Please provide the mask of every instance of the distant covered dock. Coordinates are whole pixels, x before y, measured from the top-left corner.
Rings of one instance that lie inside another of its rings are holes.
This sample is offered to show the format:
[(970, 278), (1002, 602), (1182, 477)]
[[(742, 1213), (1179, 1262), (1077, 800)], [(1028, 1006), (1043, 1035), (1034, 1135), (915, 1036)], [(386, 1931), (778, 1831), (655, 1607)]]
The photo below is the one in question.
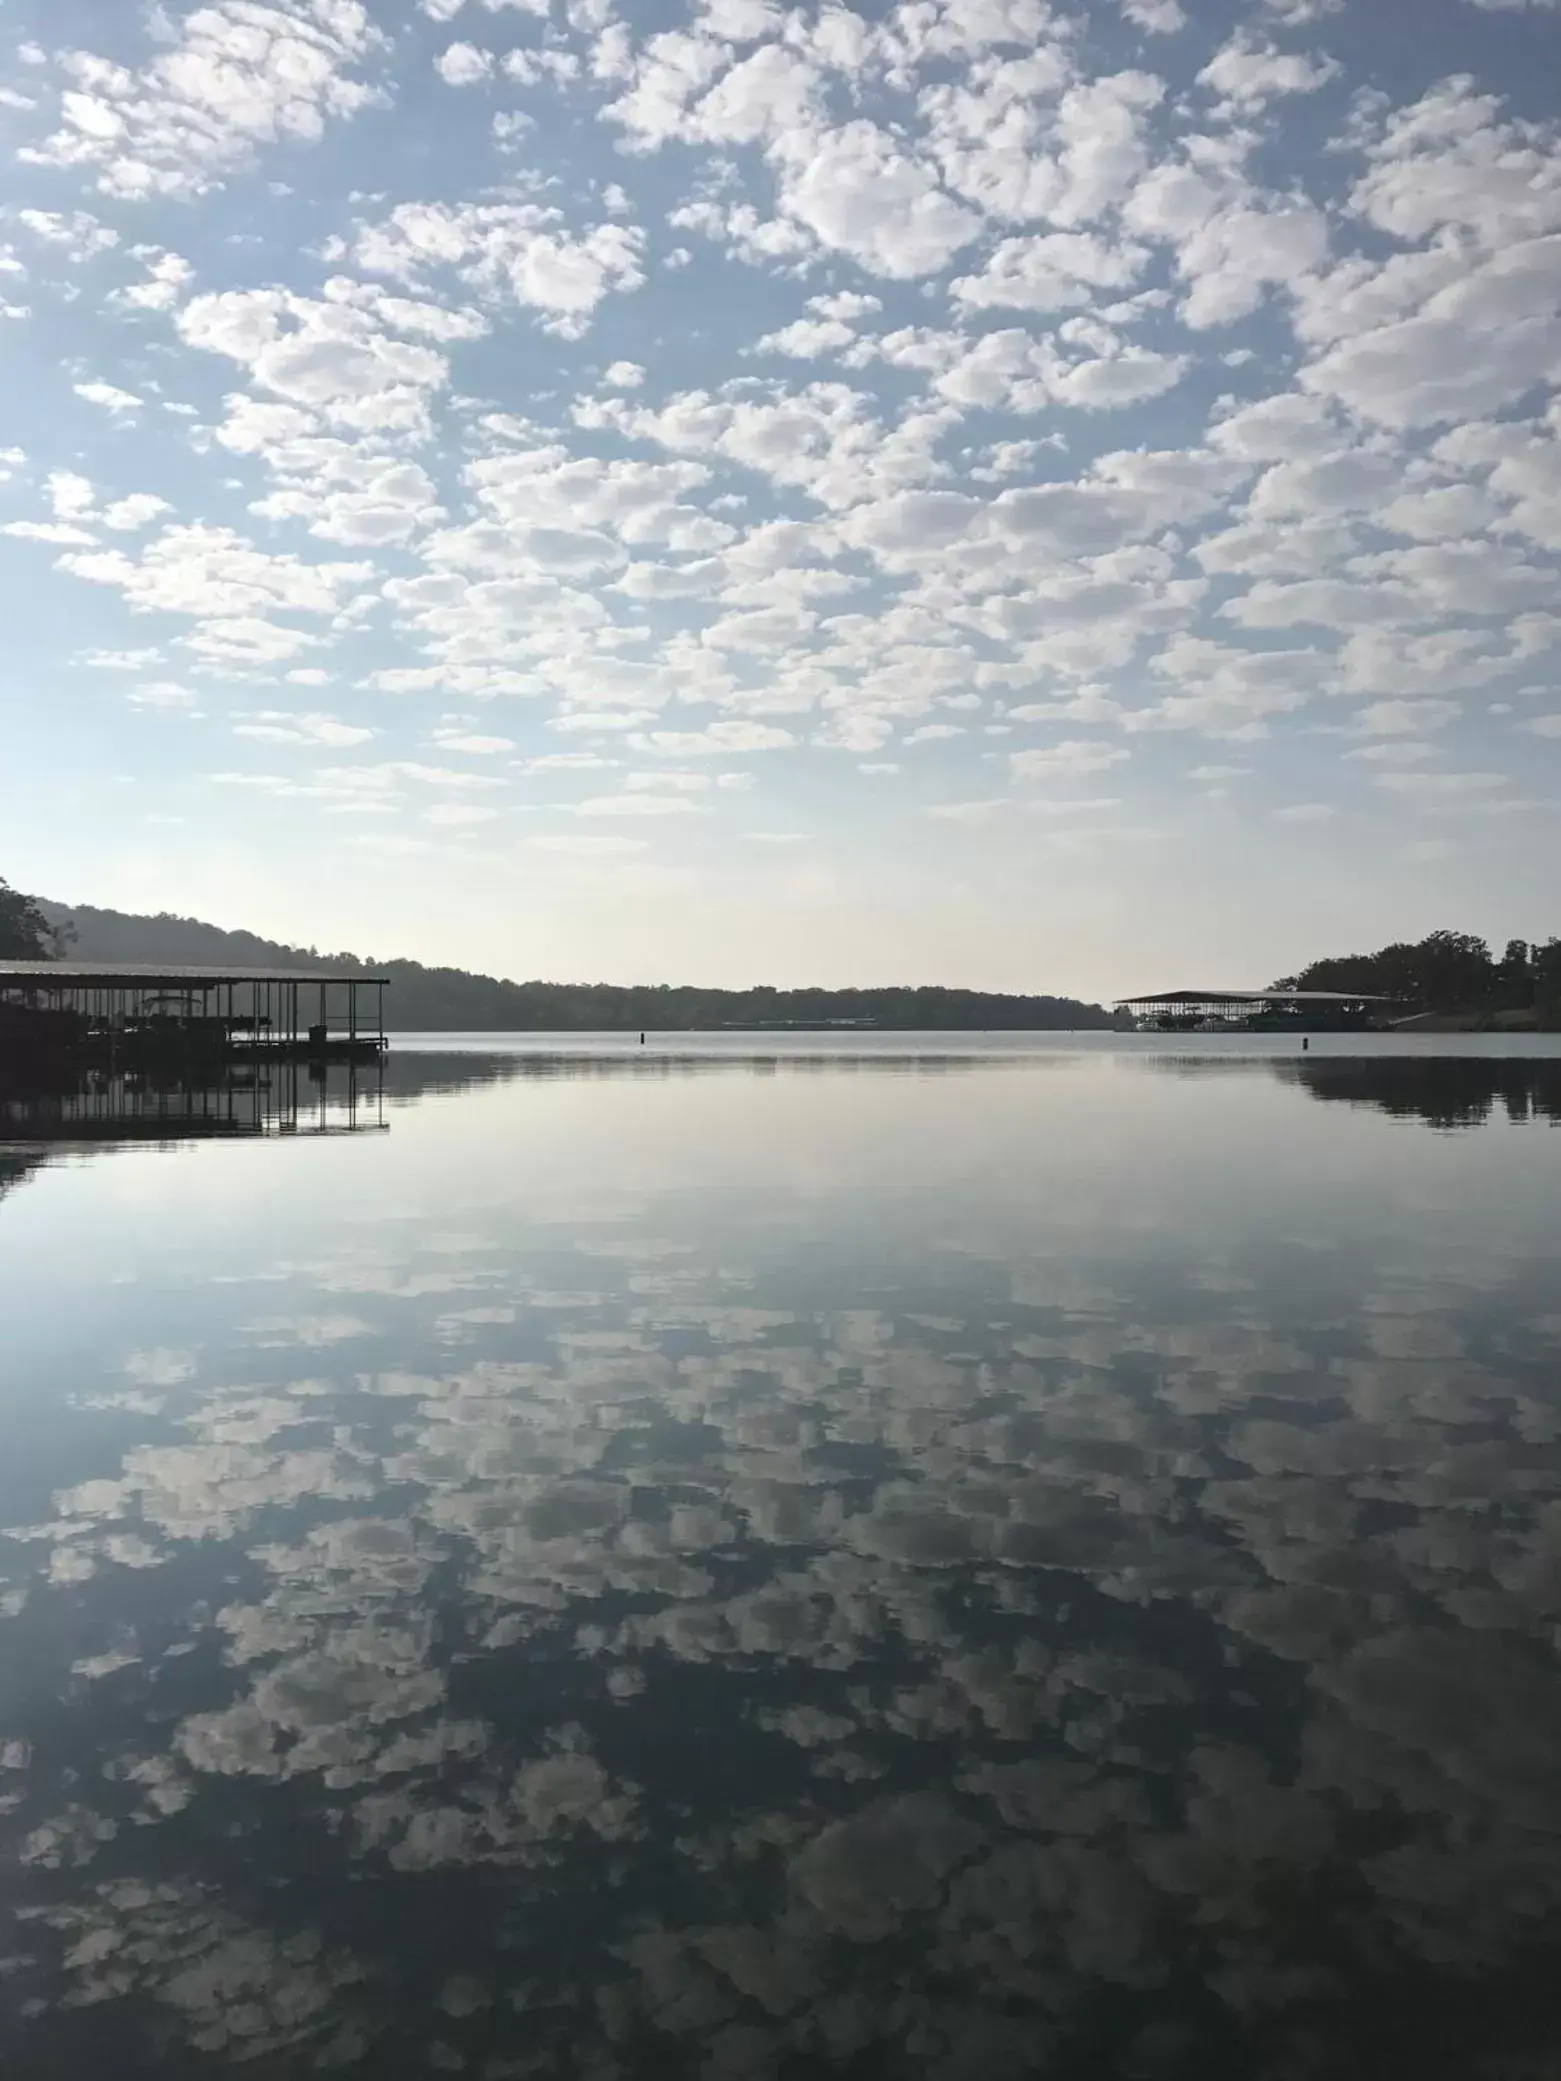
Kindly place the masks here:
[(1308, 1025), (1327, 1030), (1364, 1030), (1381, 1023), (1384, 1012), (1400, 1002), (1390, 997), (1320, 991), (1275, 989), (1266, 991), (1180, 990), (1118, 1000), (1115, 1009), (1132, 1015), (1141, 1027), (1153, 1031), (1294, 1030)]
[(339, 971), (254, 969), (63, 962), (0, 961), (0, 1070), (157, 1068), (250, 1059), (355, 1062), (379, 1059), (385, 1048), (384, 993), (389, 979)]

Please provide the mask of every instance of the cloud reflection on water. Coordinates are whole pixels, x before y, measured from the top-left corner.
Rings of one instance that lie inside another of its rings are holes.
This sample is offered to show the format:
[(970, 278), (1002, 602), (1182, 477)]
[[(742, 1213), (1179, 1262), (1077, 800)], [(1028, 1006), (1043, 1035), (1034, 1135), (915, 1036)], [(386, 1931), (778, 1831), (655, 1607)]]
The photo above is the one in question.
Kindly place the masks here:
[[(125, 1446), (92, 1447), (46, 1516), (0, 1543), (8, 1637), (0, 1690), (0, 1830), (20, 1917), (6, 1963), (7, 2053), (25, 2081), (112, 2061), (116, 2076), (213, 2072), (622, 2076), (859, 2074), (1269, 2077), (1540, 2074), (1558, 2022), (1551, 1970), (1561, 1898), (1561, 1337), (1550, 1235), (1332, 1237), (1299, 1172), (1252, 1227), (1148, 1167), (1140, 1228), (1116, 1232), (1063, 1204), (993, 1234), (953, 1192), (923, 1200), (847, 1263), (825, 1187), (738, 1200), (570, 1181), (568, 1218), (495, 1197), (419, 1221), (361, 1206), (329, 1251), (227, 1268), (207, 1342), (123, 1351)], [(1287, 1063), (1281, 1077), (1439, 1125), (1470, 1099), (1328, 1076)], [(1555, 1117), (1537, 1077), (1517, 1121)]]

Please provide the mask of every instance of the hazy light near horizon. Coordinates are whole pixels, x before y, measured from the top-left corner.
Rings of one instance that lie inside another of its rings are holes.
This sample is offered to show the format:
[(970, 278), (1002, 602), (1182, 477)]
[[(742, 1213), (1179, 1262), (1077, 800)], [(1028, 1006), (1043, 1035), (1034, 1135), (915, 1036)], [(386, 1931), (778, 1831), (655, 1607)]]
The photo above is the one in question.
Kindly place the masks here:
[(529, 974), (741, 982), (922, 980), (1101, 993), (1199, 979), (1255, 984), (1311, 955), (1444, 924), (1545, 935), (1559, 857), (1561, 131), (1553, 90), (1561, 16), (1529, 0), (1266, 0), (1242, 10), (1175, 0), (953, 0), (865, 11), (745, 0), (619, 12), (614, 0), (178, 0), (133, 13), (111, 0), (12, 0), (0, 92), (10, 202), (0, 221), (0, 577), (9, 633), (1, 874), (44, 893)]

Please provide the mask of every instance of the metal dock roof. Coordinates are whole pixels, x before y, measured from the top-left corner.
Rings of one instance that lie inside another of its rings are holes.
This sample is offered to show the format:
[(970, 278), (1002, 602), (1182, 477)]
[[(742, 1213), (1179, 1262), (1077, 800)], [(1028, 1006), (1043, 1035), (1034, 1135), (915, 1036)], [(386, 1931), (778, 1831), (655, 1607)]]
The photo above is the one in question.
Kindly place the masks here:
[(1150, 1005), (1184, 1004), (1196, 1005), (1225, 1003), (1347, 1005), (1370, 1003), (1397, 1003), (1399, 999), (1389, 996), (1360, 992), (1301, 991), (1296, 990), (1178, 990), (1115, 1000), (1119, 1009)]
[(40, 982), (63, 987), (123, 984), (130, 985), (217, 986), (229, 983), (271, 983), (389, 985), (388, 977), (347, 970), (223, 967), (164, 964), (83, 963), (70, 961), (0, 960), (0, 982)]

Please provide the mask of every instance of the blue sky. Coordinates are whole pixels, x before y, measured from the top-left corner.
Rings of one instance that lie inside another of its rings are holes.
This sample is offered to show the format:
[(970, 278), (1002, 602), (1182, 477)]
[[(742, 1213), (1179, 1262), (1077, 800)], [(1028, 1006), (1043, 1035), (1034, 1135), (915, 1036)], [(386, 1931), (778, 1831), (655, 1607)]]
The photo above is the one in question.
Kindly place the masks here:
[(0, 874), (62, 899), (182, 911), (305, 941), (539, 975), (718, 982), (923, 980), (1107, 994), (1192, 980), (1254, 985), (1310, 956), (1453, 923), (1492, 934), (1561, 932), (1555, 805), (1561, 790), (1561, 398), (1561, 9), (1540, 0), (920, 1), (870, 10), (726, 0), (682, 11), (597, 0), (0, 1), (0, 593), (6, 620)]

